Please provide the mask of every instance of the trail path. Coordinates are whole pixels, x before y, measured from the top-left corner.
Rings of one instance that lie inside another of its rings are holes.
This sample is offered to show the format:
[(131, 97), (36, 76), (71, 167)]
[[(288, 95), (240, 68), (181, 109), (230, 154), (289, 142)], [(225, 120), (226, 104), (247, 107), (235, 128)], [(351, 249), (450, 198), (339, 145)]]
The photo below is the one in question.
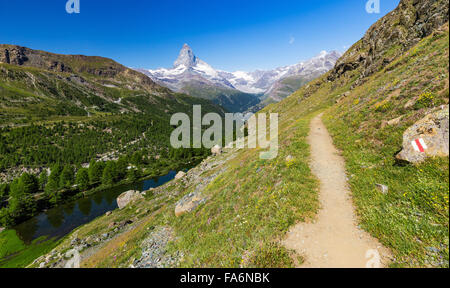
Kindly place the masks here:
[(299, 267), (312, 268), (345, 268), (384, 267), (390, 254), (378, 241), (359, 228), (357, 222), (349, 188), (348, 188), (344, 161), (334, 146), (331, 138), (319, 115), (311, 121), (311, 131), (308, 139), (311, 149), (311, 167), (312, 171), (320, 181), (320, 200), (321, 208), (314, 223), (299, 223), (288, 232), (287, 237), (283, 242), (286, 247), (294, 250), (299, 254), (305, 257), (305, 263)]

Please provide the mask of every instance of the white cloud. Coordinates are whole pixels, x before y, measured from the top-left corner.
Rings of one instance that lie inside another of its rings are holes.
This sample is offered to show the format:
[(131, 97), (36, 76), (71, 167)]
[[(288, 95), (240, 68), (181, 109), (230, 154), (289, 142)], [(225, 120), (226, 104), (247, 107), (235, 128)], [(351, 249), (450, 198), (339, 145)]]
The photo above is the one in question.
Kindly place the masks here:
[(290, 45), (294, 44), (295, 40), (295, 37), (291, 36), (290, 35), (289, 43)]

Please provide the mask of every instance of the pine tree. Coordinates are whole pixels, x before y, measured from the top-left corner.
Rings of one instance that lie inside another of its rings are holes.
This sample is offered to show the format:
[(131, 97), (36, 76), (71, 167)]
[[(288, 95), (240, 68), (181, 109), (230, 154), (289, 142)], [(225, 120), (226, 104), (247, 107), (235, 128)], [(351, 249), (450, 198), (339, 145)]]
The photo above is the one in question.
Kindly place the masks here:
[(130, 169), (127, 174), (127, 179), (133, 182), (137, 181), (141, 176), (140, 170), (138, 169)]
[(48, 175), (46, 169), (44, 172), (43, 170), (39, 176), (39, 181), (38, 179), (39, 184), (39, 188), (40, 190), (44, 190), (46, 185), (48, 181)]
[(51, 182), (57, 183), (57, 188), (59, 187), (59, 183), (61, 171), (62, 170), (60, 165), (58, 164), (57, 164), (52, 167), (50, 176), (48, 178), (48, 182), (53, 181)]
[(104, 162), (96, 162), (93, 160), (90, 165), (89, 169), (89, 173), (90, 183), (93, 184), (100, 182), (102, 177), (104, 168), (105, 166)]
[(49, 178), (44, 190), (46, 195), (49, 196), (50, 196), (55, 193), (59, 190), (59, 181), (54, 177), (49, 177)]
[(24, 192), (28, 194), (33, 194), (38, 192), (39, 188), (38, 180), (36, 176), (32, 174), (26, 173), (24, 173), (19, 179), (19, 180), (23, 186)]
[(74, 183), (74, 171), (72, 167), (73, 166), (66, 165), (60, 175), (60, 188), (70, 188)]
[(7, 197), (9, 194), (9, 185), (5, 183), (4, 184), (0, 184), (0, 198)]
[(89, 187), (90, 180), (89, 177), (88, 169), (82, 168), (78, 170), (76, 177), (76, 183), (81, 191), (86, 191)]
[(127, 175), (128, 161), (124, 158), (122, 157), (117, 161), (116, 166), (116, 170), (117, 180), (121, 180), (125, 178)]
[(114, 183), (116, 179), (116, 166), (115, 162), (111, 161), (109, 161), (109, 163), (108, 161), (104, 170), (103, 169), (102, 182), (103, 184), (110, 185)]
[(26, 192), (26, 187), (22, 178), (20, 178), (13, 181), (10, 186), (10, 195), (11, 197), (9, 201), (9, 212), (12, 218), (16, 219), (24, 216), (25, 215), (32, 215), (36, 209), (36, 203), (32, 194)]

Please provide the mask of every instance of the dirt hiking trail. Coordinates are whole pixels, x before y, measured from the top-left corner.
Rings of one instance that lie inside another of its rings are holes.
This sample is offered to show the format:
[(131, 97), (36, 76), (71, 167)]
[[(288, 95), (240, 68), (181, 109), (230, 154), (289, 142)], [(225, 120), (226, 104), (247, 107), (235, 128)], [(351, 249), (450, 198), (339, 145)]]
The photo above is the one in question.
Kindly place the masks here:
[(305, 263), (299, 267), (312, 268), (374, 268), (385, 267), (390, 256), (389, 250), (383, 247), (379, 242), (364, 231), (358, 228), (357, 220), (346, 178), (345, 162), (334, 146), (331, 138), (319, 115), (312, 120), (310, 133), (308, 140), (311, 150), (311, 159), (310, 164), (312, 171), (320, 181), (320, 190), (319, 195), (321, 208), (314, 223), (300, 223), (291, 228), (283, 242), (286, 247), (294, 250), (305, 258)]

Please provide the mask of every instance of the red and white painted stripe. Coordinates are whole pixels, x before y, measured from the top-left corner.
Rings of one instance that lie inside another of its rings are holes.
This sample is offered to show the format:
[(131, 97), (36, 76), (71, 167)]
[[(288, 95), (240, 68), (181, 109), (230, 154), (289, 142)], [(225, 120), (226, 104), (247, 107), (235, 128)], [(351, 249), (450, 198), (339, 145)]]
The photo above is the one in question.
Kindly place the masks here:
[(419, 152), (424, 153), (427, 148), (428, 150), (428, 148), (425, 142), (422, 138), (420, 138), (415, 140), (411, 143), (415, 151)]

